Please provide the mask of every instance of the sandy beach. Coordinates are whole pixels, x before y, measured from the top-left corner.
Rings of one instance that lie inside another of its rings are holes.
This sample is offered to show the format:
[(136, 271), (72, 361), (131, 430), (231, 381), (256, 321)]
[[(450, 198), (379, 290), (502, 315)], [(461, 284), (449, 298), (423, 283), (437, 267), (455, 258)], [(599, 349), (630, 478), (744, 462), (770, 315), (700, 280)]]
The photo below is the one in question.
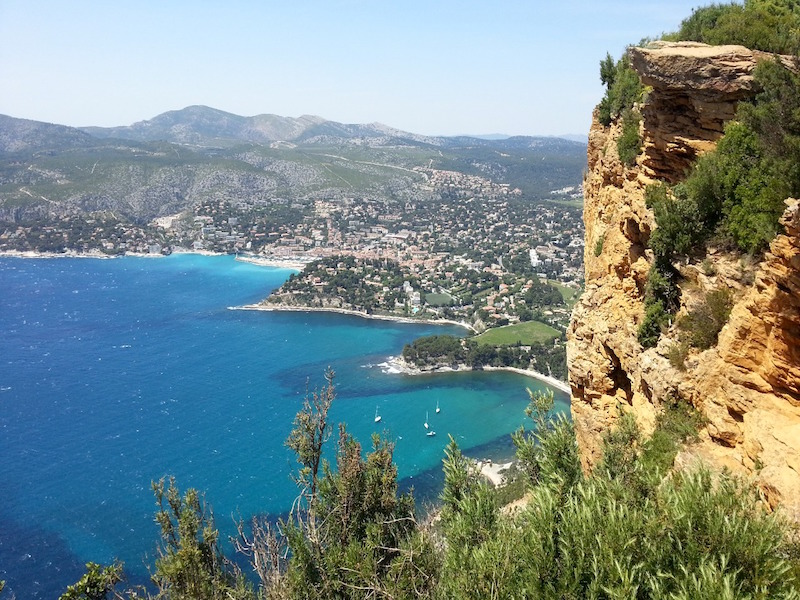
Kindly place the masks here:
[(566, 393), (571, 393), (571, 388), (567, 383), (550, 376), (538, 372), (533, 370), (528, 370), (511, 367), (500, 367), (484, 366), (482, 370), (489, 371), (506, 371), (513, 372), (533, 378), (537, 379), (557, 389)]
[(84, 258), (107, 259), (112, 259), (118, 257), (115, 255), (108, 255), (98, 251), (81, 252), (73, 251), (69, 251), (64, 253), (48, 252), (27, 251), (5, 250), (0, 252), (0, 256), (7, 257), (33, 259), (68, 258)]
[(237, 255), (235, 260), (261, 266), (293, 270), (297, 272), (302, 272), (308, 262), (312, 262), (312, 259), (305, 261), (296, 258), (290, 259), (272, 258), (261, 256)]
[[(113, 259), (122, 257), (149, 258), (163, 258), (169, 256), (168, 254), (160, 254), (132, 252), (126, 252), (123, 254), (107, 254), (98, 250), (80, 251), (70, 250), (65, 253), (30, 251), (5, 250), (0, 252), (0, 256), (19, 258), (36, 259), (63, 258), (81, 258), (104, 259)], [(171, 254), (193, 254), (207, 256), (223, 256), (226, 254), (200, 250), (196, 250), (184, 248), (174, 248)]]
[(481, 475), (485, 477), (496, 487), (503, 485), (505, 482), (505, 477), (503, 473), (509, 469), (513, 464), (513, 461), (504, 463), (496, 463), (490, 460), (484, 460), (476, 462)]
[[(456, 368), (448, 366), (443, 366), (430, 369), (422, 369), (410, 365), (400, 356), (391, 356), (382, 365), (388, 373), (393, 373), (409, 375), (418, 375), (449, 372), (470, 372), (475, 369), (466, 365), (461, 364)], [(553, 377), (538, 372), (533, 370), (528, 370), (511, 367), (500, 367), (484, 366), (479, 370), (490, 371), (507, 371), (516, 373), (539, 380), (554, 388), (569, 394), (571, 390), (568, 384)]]

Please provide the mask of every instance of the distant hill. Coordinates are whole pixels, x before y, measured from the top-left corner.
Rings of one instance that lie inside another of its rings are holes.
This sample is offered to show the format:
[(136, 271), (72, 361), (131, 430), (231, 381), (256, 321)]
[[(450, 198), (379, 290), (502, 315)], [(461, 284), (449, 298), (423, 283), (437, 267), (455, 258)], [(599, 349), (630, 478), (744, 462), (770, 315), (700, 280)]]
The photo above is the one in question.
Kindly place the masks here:
[(588, 144), (588, 134), (561, 134), (563, 135), (555, 136), (564, 139), (581, 143), (585, 145)]
[(377, 197), (391, 200), (423, 198), (431, 194), (419, 169), (444, 169), (480, 176), (521, 189), (525, 200), (545, 199), (549, 191), (579, 184), (586, 164), (586, 145), (554, 137), (515, 136), (504, 139), (480, 139), (472, 137), (432, 137), (409, 133), (381, 124), (342, 124), (315, 116), (292, 118), (269, 115), (244, 117), (202, 106), (192, 106), (124, 127), (91, 127), (77, 128), (0, 116), (0, 221), (44, 220), (71, 215), (108, 211), (121, 218), (140, 222), (187, 210), (213, 198), (237, 198), (249, 202), (273, 203), (276, 199), (308, 205), (314, 198)]
[(1, 154), (54, 149), (81, 148), (88, 147), (96, 143), (95, 139), (87, 133), (71, 127), (15, 118), (0, 114), (0, 150)]
[(312, 115), (304, 115), (298, 118), (285, 117), (269, 114), (247, 117), (240, 116), (204, 106), (191, 106), (180, 110), (170, 111), (157, 116), (152, 119), (139, 122), (129, 126), (105, 128), (101, 127), (85, 127), (80, 130), (99, 138), (113, 138), (140, 141), (167, 141), (175, 143), (205, 146), (213, 145), (224, 146), (245, 142), (264, 144), (281, 141), (293, 142), (315, 140), (313, 139), (395, 138), (424, 143), (436, 144), (436, 139), (401, 131), (378, 123), (368, 124), (343, 124)]

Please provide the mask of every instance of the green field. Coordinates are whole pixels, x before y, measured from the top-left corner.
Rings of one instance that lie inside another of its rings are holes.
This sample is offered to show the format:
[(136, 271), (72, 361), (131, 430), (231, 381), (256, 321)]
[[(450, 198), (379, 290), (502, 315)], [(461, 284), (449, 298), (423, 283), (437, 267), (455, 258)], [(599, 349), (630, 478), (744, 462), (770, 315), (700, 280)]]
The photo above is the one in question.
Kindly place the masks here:
[(543, 323), (536, 321), (528, 321), (516, 324), (490, 329), (475, 338), (478, 343), (484, 345), (512, 345), (518, 343), (525, 345), (548, 342), (561, 335), (559, 331)]
[(446, 294), (433, 293), (429, 293), (425, 295), (425, 299), (426, 303), (432, 306), (449, 306), (453, 303), (453, 299), (450, 295)]
[(580, 297), (581, 291), (571, 287), (565, 286), (557, 282), (548, 279), (548, 283), (557, 289), (561, 294), (567, 306), (571, 309)]

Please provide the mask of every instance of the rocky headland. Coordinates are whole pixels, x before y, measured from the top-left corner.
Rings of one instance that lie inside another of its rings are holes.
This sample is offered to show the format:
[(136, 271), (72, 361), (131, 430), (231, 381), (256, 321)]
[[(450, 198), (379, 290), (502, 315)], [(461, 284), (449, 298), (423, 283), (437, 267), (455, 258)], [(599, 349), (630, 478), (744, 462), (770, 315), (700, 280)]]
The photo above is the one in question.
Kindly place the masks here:
[(681, 369), (671, 363), (668, 355), (678, 336), (674, 322), (653, 349), (642, 349), (636, 331), (644, 316), (644, 291), (653, 256), (647, 242), (656, 222), (644, 199), (645, 186), (659, 180), (673, 183), (682, 180), (695, 157), (714, 148), (726, 122), (734, 117), (737, 103), (756, 95), (752, 72), (763, 55), (739, 46), (711, 47), (696, 43), (657, 43), (645, 48), (630, 49), (631, 64), (649, 90), (640, 106), (642, 151), (630, 167), (619, 160), (615, 142), (621, 134), (621, 124), (601, 125), (595, 117), (590, 133), (584, 205), (586, 290), (576, 306), (568, 332), (567, 352), (573, 416), (584, 466), (589, 469), (599, 458), (603, 436), (624, 412), (632, 412), (643, 432), (652, 431), (658, 413), (668, 398), (681, 397), (697, 408), (707, 421), (699, 442), (682, 452), (677, 459), (678, 467), (700, 459), (751, 479), (771, 506), (781, 505), (796, 518), (800, 513), (800, 211), (797, 200), (789, 199), (781, 223), (784, 229), (758, 262), (712, 247), (706, 256), (676, 265), (681, 275), (681, 316), (705, 290), (729, 289), (735, 304), (714, 348), (692, 351)]

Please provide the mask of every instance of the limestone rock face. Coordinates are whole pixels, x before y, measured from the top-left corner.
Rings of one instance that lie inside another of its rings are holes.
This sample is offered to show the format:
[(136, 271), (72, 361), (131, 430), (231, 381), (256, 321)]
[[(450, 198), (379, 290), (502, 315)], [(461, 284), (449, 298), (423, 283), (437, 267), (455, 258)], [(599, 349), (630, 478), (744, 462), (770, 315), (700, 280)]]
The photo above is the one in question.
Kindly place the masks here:
[(600, 457), (602, 438), (623, 412), (632, 412), (644, 432), (651, 431), (663, 401), (671, 395), (679, 395), (702, 411), (709, 421), (699, 443), (678, 458), (682, 465), (699, 458), (754, 479), (772, 506), (781, 504), (800, 519), (800, 201), (790, 200), (782, 222), (786, 232), (777, 237), (760, 264), (747, 266), (740, 258), (717, 252), (709, 255), (703, 264), (683, 264), (683, 302), (690, 305), (703, 291), (725, 287), (734, 293), (735, 305), (715, 347), (689, 356), (682, 372), (671, 365), (667, 355), (676, 338), (675, 328), (663, 336), (657, 347), (643, 351), (636, 334), (644, 313), (643, 295), (652, 256), (646, 245), (655, 221), (644, 203), (644, 188), (656, 178), (680, 181), (692, 157), (714, 146), (738, 101), (755, 93), (751, 73), (758, 55), (740, 47), (709, 48), (695, 44), (663, 44), (654, 49), (632, 49), (632, 64), (652, 90), (641, 108), (645, 149), (634, 167), (623, 166), (616, 154), (617, 124), (605, 128), (595, 119), (590, 132), (584, 206), (586, 291), (575, 308), (568, 333), (567, 352), (573, 416), (584, 466), (589, 469)]
[[(759, 60), (772, 60), (772, 55), (748, 49), (742, 46), (710, 46), (693, 42), (664, 43), (656, 42), (645, 48), (631, 48), (630, 53), (632, 65), (645, 85), (652, 87), (652, 92), (642, 111), (645, 127), (643, 170), (649, 176), (675, 182), (680, 180), (698, 155), (712, 148), (723, 133), (724, 124), (734, 117), (737, 102), (751, 97), (758, 91), (752, 73)], [(792, 66), (787, 57), (783, 63)]]

